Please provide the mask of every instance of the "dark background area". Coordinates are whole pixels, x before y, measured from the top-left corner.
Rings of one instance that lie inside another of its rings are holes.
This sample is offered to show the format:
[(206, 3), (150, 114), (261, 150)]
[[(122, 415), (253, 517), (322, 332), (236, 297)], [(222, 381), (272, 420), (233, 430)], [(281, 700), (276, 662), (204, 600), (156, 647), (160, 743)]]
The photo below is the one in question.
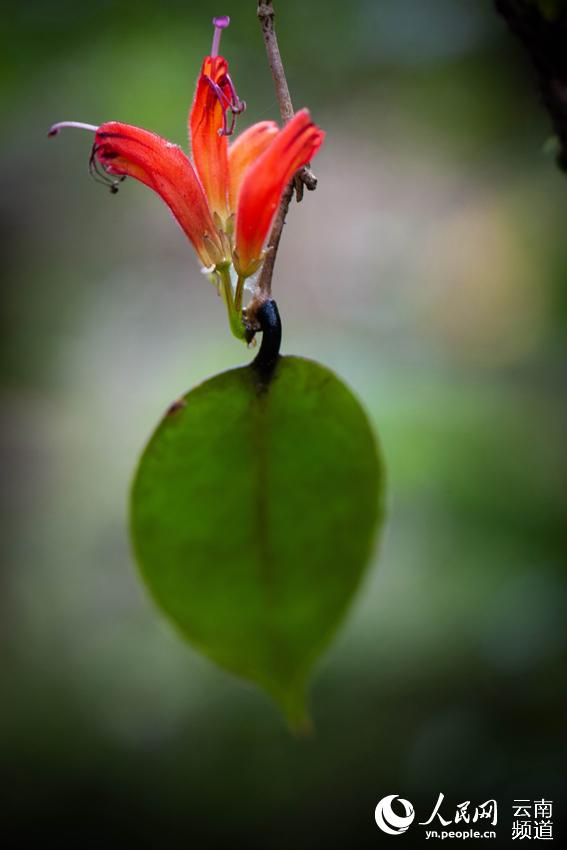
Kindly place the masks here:
[(552, 799), (557, 831), (565, 814), (565, 474), (567, 310), (567, 184), (548, 153), (548, 118), (538, 103), (529, 66), (490, 4), (471, 0), (276, 1), (280, 42), (295, 106), (309, 106), (328, 138), (314, 165), (320, 187), (291, 210), (273, 282), (284, 323), (284, 351), (316, 358), (333, 368), (357, 390), (380, 436), (390, 477), (385, 539), (347, 622), (316, 671), (310, 701), (317, 732), (308, 740), (293, 739), (265, 695), (218, 670), (181, 643), (147, 598), (135, 573), (127, 535), (127, 492), (138, 455), (166, 406), (190, 386), (251, 356), (227, 331), (223, 306), (199, 270), (190, 247), (157, 197), (128, 180), (115, 198), (88, 178), (89, 137), (78, 132), (47, 141), (46, 130), (56, 120), (124, 120), (186, 143), (186, 120), (201, 59), (209, 50), (213, 13), (233, 16), (222, 45), (247, 111), (241, 124), (279, 117), (253, 2), (44, 2), (27, 0), (4, 12), (0, 64), (3, 277), (1, 351), (3, 508), (1, 764), (5, 780), (0, 816), (10, 847), (216, 848), (365, 847), (423, 844), (422, 826), (392, 840), (378, 831), (372, 814), (380, 797), (395, 793), (412, 801), (424, 821), (442, 791), (446, 819), (461, 801), (499, 801), (498, 847), (510, 844), (513, 798)]

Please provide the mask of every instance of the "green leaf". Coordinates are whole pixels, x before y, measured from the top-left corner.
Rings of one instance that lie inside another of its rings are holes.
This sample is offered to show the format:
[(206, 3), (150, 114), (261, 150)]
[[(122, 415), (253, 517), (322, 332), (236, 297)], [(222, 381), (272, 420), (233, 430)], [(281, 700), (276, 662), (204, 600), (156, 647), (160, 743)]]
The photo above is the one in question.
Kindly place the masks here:
[(170, 408), (143, 454), (132, 489), (131, 523), (134, 546), (143, 577), (158, 605), (193, 645), (225, 668), (260, 685), (279, 703), (292, 727), (306, 724), (305, 690), (311, 668), (345, 614), (368, 561), (382, 509), (382, 466), (368, 419), (352, 392), (330, 371), (317, 363), (296, 357), (282, 357), (267, 386), (253, 365), (223, 373), (198, 386)]

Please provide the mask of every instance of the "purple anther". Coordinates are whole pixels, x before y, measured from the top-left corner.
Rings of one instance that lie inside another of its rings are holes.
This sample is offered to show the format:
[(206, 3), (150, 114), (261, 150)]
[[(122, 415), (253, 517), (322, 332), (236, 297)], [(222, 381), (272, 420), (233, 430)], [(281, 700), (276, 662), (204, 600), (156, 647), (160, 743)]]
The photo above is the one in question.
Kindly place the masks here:
[[(215, 94), (221, 106), (223, 118), (223, 126), (219, 130), (219, 135), (231, 136), (234, 132), (236, 120), (236, 116), (242, 113), (246, 107), (246, 103), (239, 98), (237, 94), (233, 83), (229, 75), (225, 73), (219, 82), (228, 86), (230, 93), (230, 98), (224, 93), (220, 85), (214, 82), (209, 76), (205, 75), (205, 79)], [(229, 109), (231, 113), (230, 127), (228, 126), (227, 115)]]
[(94, 143), (89, 160), (89, 172), (95, 181), (104, 185), (110, 190), (111, 194), (117, 194), (119, 185), (125, 180), (126, 175), (121, 175), (113, 176), (110, 170), (111, 166), (110, 161), (118, 156), (116, 152), (111, 152), (104, 154), (105, 163), (100, 160), (99, 155), (102, 146)]
[(47, 134), (49, 138), (55, 136), (64, 128), (75, 128), (82, 129), (96, 133), (98, 129), (97, 126), (81, 122), (71, 121), (63, 121), (52, 125)]
[(218, 16), (213, 18), (212, 22), (214, 27), (214, 32), (211, 51), (211, 56), (215, 57), (219, 55), (220, 42), (222, 30), (228, 27), (230, 23), (230, 16)]
[(240, 100), (238, 96), (234, 85), (231, 78), (228, 73), (225, 76), (225, 77), (231, 92), (231, 97), (230, 108), (233, 114), (236, 115), (241, 114), (246, 109), (246, 105), (245, 101)]

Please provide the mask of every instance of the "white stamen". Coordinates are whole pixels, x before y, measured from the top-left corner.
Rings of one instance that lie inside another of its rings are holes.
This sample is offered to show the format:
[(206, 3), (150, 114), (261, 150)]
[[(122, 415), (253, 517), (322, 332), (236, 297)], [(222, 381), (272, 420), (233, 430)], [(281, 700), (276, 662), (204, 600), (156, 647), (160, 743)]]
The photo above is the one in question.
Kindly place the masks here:
[(52, 125), (48, 132), (48, 137), (52, 137), (57, 135), (62, 128), (75, 128), (82, 129), (96, 133), (98, 129), (97, 126), (81, 122), (71, 121), (63, 121)]

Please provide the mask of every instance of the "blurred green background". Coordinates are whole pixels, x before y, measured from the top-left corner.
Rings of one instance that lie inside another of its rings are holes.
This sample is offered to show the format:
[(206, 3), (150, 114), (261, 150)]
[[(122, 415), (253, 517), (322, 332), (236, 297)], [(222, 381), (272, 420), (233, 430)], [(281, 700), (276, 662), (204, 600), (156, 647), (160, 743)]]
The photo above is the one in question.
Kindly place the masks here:
[[(559, 824), (565, 760), (565, 474), (567, 310), (567, 183), (543, 149), (550, 132), (526, 61), (490, 4), (471, 0), (276, 1), (280, 42), (296, 107), (307, 105), (329, 135), (314, 165), (320, 187), (290, 212), (273, 284), (284, 322), (284, 352), (313, 357), (332, 367), (359, 393), (381, 438), (389, 473), (389, 517), (381, 552), (339, 637), (318, 668), (312, 689), (313, 739), (293, 740), (265, 695), (219, 671), (181, 643), (144, 594), (133, 567), (126, 530), (127, 491), (139, 453), (168, 403), (194, 384), (251, 356), (227, 331), (224, 307), (200, 272), (190, 247), (159, 198), (130, 180), (114, 198), (87, 175), (90, 138), (78, 131), (47, 141), (46, 130), (55, 120), (124, 120), (186, 143), (186, 118), (201, 58), (209, 49), (213, 13), (233, 16), (222, 46), (248, 110), (242, 124), (279, 116), (252, 0), (74, 3), (69, 0), (25, 0), (3, 15), (0, 94), (2, 113), (2, 427), (3, 509), (1, 762), (6, 781), (0, 816), (12, 846), (43, 846), (45, 838), (75, 847), (168, 848), (376, 847), (388, 839), (374, 825), (373, 808), (385, 794), (401, 794), (427, 816), (443, 791), (449, 818), (457, 802), (499, 800), (499, 846), (509, 845), (513, 798), (553, 799)], [(424, 839), (421, 826), (403, 837), (404, 847)]]

